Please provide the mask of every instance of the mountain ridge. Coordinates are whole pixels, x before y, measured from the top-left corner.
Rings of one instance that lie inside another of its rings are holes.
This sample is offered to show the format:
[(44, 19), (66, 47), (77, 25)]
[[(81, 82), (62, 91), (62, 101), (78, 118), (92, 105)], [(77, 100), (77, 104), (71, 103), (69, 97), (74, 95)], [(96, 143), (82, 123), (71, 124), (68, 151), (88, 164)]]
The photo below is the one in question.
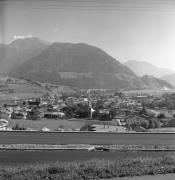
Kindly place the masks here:
[[(144, 79), (139, 77), (129, 68), (118, 61), (103, 50), (95, 46), (90, 45), (85, 43), (61, 43), (57, 42), (49, 44), (35, 38), (31, 39), (30, 38), (24, 39), (17, 40), (9, 44), (13, 47), (10, 56), (8, 53), (8, 58), (3, 59), (3, 53), (0, 56), (1, 57), (0, 61), (1, 65), (5, 62), (3, 61), (11, 62), (13, 59), (13, 63), (8, 68), (8, 62), (6, 68), (0, 68), (0, 72), (6, 70), (5, 72), (11, 76), (20, 77), (37, 81), (53, 83), (87, 89), (88, 88), (109, 88), (126, 89), (161, 88), (168, 85), (168, 88), (174, 88), (170, 85), (169, 85), (164, 81), (160, 81), (157, 79), (151, 80), (151, 77)], [(9, 51), (9, 45), (5, 45), (8, 47), (5, 51)], [(146, 81), (151, 81), (148, 83), (144, 82)], [(0, 48), (0, 52), (3, 50)], [(5, 67), (4, 65), (0, 67)], [(6, 55), (7, 52), (4, 53)]]
[(175, 73), (171, 73), (173, 74), (166, 75), (161, 78), (162, 79), (166, 81), (174, 86), (175, 86)]
[(154, 65), (153, 65), (150, 63), (143, 61), (130, 60), (130, 61), (125, 62), (124, 64), (132, 70), (139, 76), (150, 75), (152, 75), (158, 78), (161, 78), (162, 76), (170, 74), (174, 72), (173, 70), (166, 68), (160, 68)]
[[(114, 87), (117, 85), (113, 85), (113, 82), (119, 83), (120, 79), (116, 77), (115, 73), (120, 74), (125, 74), (123, 76), (127, 74), (131, 81), (131, 77), (136, 81), (138, 81), (137, 77), (134, 72), (133, 72), (128, 68), (121, 63), (110, 56), (107, 53), (100, 49), (83, 43), (74, 44), (72, 43), (53, 43), (39, 55), (30, 60), (21, 66), (21, 68), (16, 69), (13, 75), (18, 74), (25, 76), (29, 78), (35, 79), (37, 73), (37, 80), (43, 80), (43, 78), (53, 82), (54, 84), (59, 82), (64, 84), (75, 85), (81, 88), (84, 87), (101, 87), (101, 88), (109, 86), (110, 87)], [(125, 87), (124, 82), (120, 82), (120, 87)], [(27, 69), (31, 69), (31, 72), (27, 71)], [(54, 75), (51, 79), (51, 77), (54, 73)]]
[(11, 70), (14, 66), (18, 66), (32, 57), (37, 55), (49, 45), (44, 41), (37, 38), (35, 38), (31, 37), (33, 38), (17, 39), (13, 41), (9, 44), (5, 44), (5, 46), (0, 47), (0, 63), (1, 61), (0, 72), (2, 73), (6, 73)]

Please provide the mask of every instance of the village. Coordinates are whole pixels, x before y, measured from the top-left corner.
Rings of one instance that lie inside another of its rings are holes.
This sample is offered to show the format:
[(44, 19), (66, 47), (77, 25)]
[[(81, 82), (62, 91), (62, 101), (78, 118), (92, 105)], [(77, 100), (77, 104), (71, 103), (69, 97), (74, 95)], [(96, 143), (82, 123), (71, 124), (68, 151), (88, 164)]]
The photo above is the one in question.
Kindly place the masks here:
[[(91, 131), (114, 132), (151, 132), (157, 130), (164, 130), (168, 131), (175, 127), (175, 116), (173, 113), (173, 109), (175, 102), (175, 95), (172, 93), (152, 94), (144, 93), (132, 93), (128, 94), (112, 90), (77, 90), (76, 92), (70, 93), (47, 93), (39, 98), (31, 98), (22, 100), (20, 99), (11, 100), (1, 105), (0, 114), (1, 121), (0, 126), (1, 130), (27, 130), (56, 131)], [(46, 124), (59, 122), (63, 123), (55, 129), (50, 129), (46, 126), (43, 126), (38, 129), (24, 126), (23, 124), (28, 121), (33, 122), (48, 122)], [(80, 122), (81, 126), (67, 129), (63, 122)]]

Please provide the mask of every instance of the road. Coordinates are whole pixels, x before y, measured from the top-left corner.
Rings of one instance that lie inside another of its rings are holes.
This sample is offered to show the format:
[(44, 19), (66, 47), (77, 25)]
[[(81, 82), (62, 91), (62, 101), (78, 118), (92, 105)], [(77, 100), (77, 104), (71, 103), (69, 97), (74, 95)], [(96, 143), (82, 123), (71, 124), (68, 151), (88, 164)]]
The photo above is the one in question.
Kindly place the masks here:
[(101, 145), (99, 144), (106, 145), (110, 144), (127, 145), (140, 145), (138, 144), (147, 145), (175, 145), (175, 133), (107, 133), (85, 132), (39, 132), (13, 131), (0, 131), (0, 144), (56, 144), (60, 145), (65, 144), (94, 144)]
[(174, 152), (145, 152), (141, 151), (137, 152), (126, 152), (120, 151), (100, 152), (89, 152), (85, 150), (57, 150), (51, 151), (47, 150), (41, 151), (43, 150), (27, 151), (23, 151), (5, 150), (7, 151), (1, 150), (0, 153), (0, 166), (13, 166), (18, 165), (29, 164), (39, 162), (41, 163), (46, 162), (64, 161), (67, 162), (86, 161), (92, 159), (96, 159), (115, 160), (119, 160), (127, 157), (128, 158), (133, 158), (144, 157), (144, 158), (148, 157), (152, 157), (154, 158), (163, 156), (168, 155), (174, 155)]

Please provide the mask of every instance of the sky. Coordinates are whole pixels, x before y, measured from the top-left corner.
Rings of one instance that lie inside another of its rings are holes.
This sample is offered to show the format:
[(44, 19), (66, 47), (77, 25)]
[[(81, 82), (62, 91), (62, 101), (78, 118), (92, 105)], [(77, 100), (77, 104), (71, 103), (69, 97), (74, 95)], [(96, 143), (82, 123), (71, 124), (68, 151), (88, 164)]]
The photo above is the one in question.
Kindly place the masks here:
[(27, 37), (37, 37), (50, 42), (68, 42), (77, 43), (82, 42), (99, 47), (121, 62), (125, 62), (131, 60), (145, 61), (162, 68), (169, 68), (175, 71), (175, 0), (29, 0), (0, 0), (0, 43), (5, 43), (7, 44), (18, 38)]

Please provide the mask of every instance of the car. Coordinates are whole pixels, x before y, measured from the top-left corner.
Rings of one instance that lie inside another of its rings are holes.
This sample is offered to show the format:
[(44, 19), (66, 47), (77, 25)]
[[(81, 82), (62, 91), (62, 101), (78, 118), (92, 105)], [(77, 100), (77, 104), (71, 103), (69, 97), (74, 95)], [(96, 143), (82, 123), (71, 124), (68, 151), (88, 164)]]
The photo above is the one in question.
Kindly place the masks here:
[(107, 148), (106, 148), (102, 146), (98, 146), (96, 147), (90, 147), (88, 150), (89, 152), (94, 151), (105, 151), (107, 152), (111, 149)]

